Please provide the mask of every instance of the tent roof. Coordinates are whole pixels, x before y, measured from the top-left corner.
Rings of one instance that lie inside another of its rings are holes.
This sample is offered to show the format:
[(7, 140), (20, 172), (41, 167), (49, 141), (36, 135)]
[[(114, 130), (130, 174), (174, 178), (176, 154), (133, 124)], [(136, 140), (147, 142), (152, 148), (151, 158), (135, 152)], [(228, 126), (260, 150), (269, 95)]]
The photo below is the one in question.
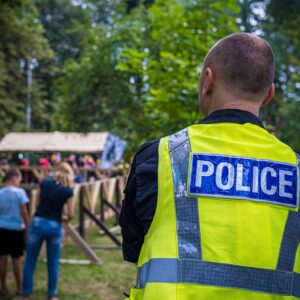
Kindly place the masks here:
[(105, 144), (109, 134), (107, 132), (91, 133), (78, 133), (56, 132), (36, 132), (32, 133), (9, 133), (0, 141), (0, 151), (3, 152), (24, 151), (33, 152), (53, 152), (57, 151), (64, 152), (78, 152), (83, 153), (100, 152), (104, 150)]

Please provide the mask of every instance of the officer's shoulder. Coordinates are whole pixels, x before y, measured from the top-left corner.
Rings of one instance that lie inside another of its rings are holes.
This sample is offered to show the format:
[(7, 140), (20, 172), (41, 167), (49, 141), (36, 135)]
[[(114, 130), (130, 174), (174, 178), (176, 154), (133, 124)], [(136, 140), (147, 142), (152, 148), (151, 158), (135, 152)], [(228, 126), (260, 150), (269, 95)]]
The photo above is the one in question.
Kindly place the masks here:
[(270, 133), (270, 134), (275, 141), (277, 141), (277, 143), (284, 147), (288, 148), (292, 153), (293, 151), (296, 156), (299, 163), (300, 161), (300, 155), (291, 148), (291, 146), (290, 146), (281, 140), (276, 136)]
[(155, 140), (153, 141), (149, 141), (145, 143), (140, 147), (136, 153), (135, 157), (136, 163), (137, 165), (142, 163), (150, 159), (151, 158), (158, 158), (158, 154), (159, 140)]

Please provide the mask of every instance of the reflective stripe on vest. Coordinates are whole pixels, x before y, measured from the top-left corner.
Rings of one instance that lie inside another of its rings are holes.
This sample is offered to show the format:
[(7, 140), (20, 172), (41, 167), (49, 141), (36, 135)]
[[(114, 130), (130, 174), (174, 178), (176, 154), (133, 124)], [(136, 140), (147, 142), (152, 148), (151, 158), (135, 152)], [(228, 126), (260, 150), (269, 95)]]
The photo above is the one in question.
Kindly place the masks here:
[(208, 262), (197, 260), (191, 260), (169, 259), (160, 258), (158, 259), (152, 259), (138, 270), (137, 288), (145, 288), (146, 284), (151, 282), (168, 283), (182, 283), (199, 284), (209, 286), (217, 286), (221, 287), (241, 289), (272, 294), (300, 297), (300, 274), (289, 272), (246, 267), (234, 265)]
[[(296, 212), (290, 211), (287, 219), (284, 233), (283, 237), (277, 266), (277, 270), (293, 271), (294, 266), (296, 257), (297, 250), (300, 242), (300, 209)], [(300, 156), (297, 154), (299, 170), (300, 168)]]
[(290, 212), (287, 221), (278, 261), (277, 270), (271, 270), (234, 265), (202, 261), (201, 241), (199, 223), (198, 206), (198, 202), (197, 198), (187, 197), (186, 193), (187, 189), (186, 183), (187, 179), (189, 155), (191, 151), (190, 142), (187, 129), (185, 129), (169, 137), (169, 148), (172, 170), (177, 227), (178, 247), (179, 259), (159, 258), (152, 259), (143, 265), (138, 269), (137, 284), (137, 288), (145, 288), (146, 284), (151, 282), (168, 283), (187, 283), (241, 289), (272, 294), (300, 297), (300, 274), (294, 273), (293, 270), (296, 254), (300, 239), (300, 212)]
[(176, 212), (177, 229), (179, 258), (192, 259), (202, 259), (200, 236), (199, 231), (198, 201), (197, 198), (186, 197), (187, 186), (188, 166), (189, 155), (191, 151), (190, 142), (187, 129), (184, 129), (179, 132), (169, 137), (169, 148), (172, 170), (174, 193)]

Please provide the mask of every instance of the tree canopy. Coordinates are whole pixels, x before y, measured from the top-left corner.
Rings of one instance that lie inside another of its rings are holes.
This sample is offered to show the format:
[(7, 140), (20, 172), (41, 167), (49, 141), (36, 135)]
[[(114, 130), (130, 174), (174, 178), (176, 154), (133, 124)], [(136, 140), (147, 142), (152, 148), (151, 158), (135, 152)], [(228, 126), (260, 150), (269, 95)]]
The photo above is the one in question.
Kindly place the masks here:
[[(198, 111), (197, 92), (202, 60), (210, 47), (219, 39), (228, 34), (239, 31), (251, 32), (267, 39), (273, 47), (277, 59), (276, 84), (277, 92), (273, 103), (262, 112), (262, 118), (267, 127), (296, 150), (300, 151), (298, 134), (300, 113), (299, 102), (300, 79), (299, 50), (300, 2), (296, 0), (278, 1), (231, 0), (225, 1), (193, 0), (109, 0), (23, 0), (19, 1), (7, 0), (0, 3), (0, 101), (1, 115), (0, 134), (13, 130), (20, 131), (25, 130), (25, 112), (26, 94), (30, 92), (32, 96), (32, 130), (98, 131), (107, 130), (118, 134), (129, 142), (129, 153), (148, 139), (157, 139), (190, 124), (197, 122), (201, 117)], [(27, 69), (33, 67), (33, 87), (29, 92), (27, 87)]]

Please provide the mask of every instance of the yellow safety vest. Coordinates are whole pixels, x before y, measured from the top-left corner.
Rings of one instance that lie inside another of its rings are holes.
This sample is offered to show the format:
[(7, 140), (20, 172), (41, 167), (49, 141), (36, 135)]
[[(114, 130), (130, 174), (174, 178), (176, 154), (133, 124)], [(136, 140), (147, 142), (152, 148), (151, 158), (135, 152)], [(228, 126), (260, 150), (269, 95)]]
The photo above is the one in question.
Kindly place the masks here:
[(137, 285), (130, 293), (130, 300), (267, 300), (300, 299), (300, 246), (299, 175), (297, 155), (286, 145), (260, 127), (249, 123), (242, 125), (230, 123), (193, 125), (171, 136), (162, 138), (159, 145), (158, 188), (158, 199), (156, 211), (152, 224), (145, 238), (138, 263)]

